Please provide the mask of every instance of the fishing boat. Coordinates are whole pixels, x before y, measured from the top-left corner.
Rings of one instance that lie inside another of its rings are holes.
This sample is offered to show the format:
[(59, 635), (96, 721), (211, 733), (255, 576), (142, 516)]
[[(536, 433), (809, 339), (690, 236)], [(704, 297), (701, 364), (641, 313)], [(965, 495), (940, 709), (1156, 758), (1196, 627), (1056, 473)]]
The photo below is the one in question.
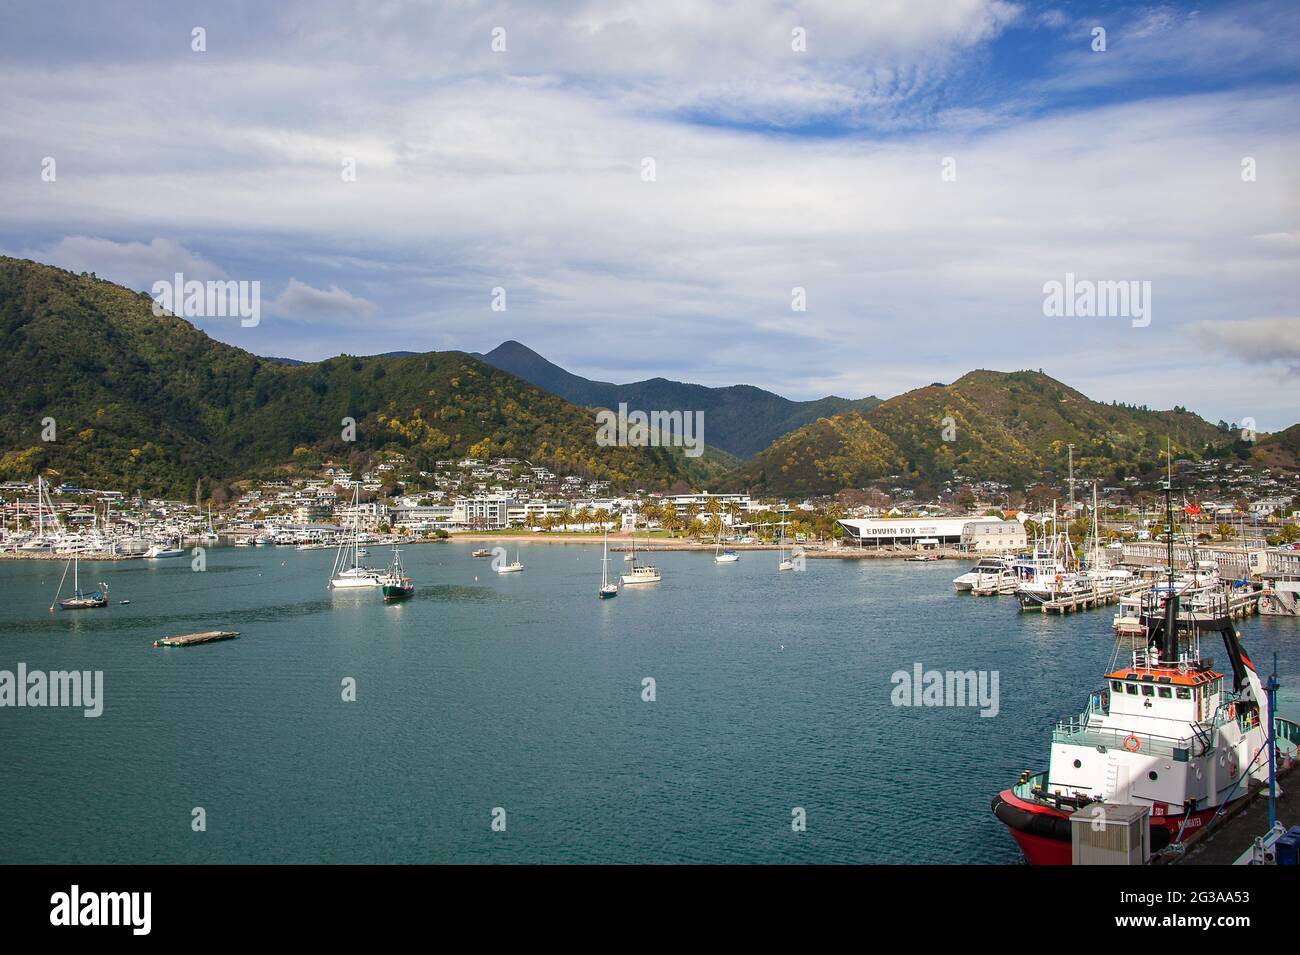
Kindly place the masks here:
[(660, 582), (662, 578), (656, 567), (650, 564), (643, 564), (638, 561), (635, 554), (635, 540), (633, 536), (633, 551), (631, 556), (632, 566), (620, 579), (623, 585), (635, 585), (648, 584)]
[(610, 581), (609, 576), (608, 535), (607, 530), (604, 534), (602, 564), (602, 577), (599, 598), (604, 599), (616, 597), (619, 591), (618, 586)]
[(514, 562), (509, 564), (503, 563), (496, 564), (494, 568), (497, 574), (501, 574), (521, 572), (524, 568), (523, 564), (519, 561), (518, 550)]
[(637, 563), (626, 573), (620, 576), (621, 581), (625, 586), (655, 583), (660, 582), (662, 578), (656, 567), (652, 565)]
[(353, 513), (354, 517), (354, 532), (350, 541), (346, 537), (340, 541), (327, 586), (331, 589), (349, 589), (383, 587), (383, 571), (367, 567), (360, 562), (360, 557), (363, 551), (360, 545), (360, 512), (359, 501), (360, 483), (354, 485)]
[(400, 560), (400, 550), (396, 545), (393, 549), (393, 559), (386, 574), (381, 578), (383, 599), (387, 601), (397, 601), (406, 599), (414, 595), (415, 587), (411, 578), (407, 576), (404, 568)]
[(487, 548), (480, 548), (473, 551), (471, 555), (474, 558), (487, 558), (492, 556), (492, 551)]
[[(1117, 639), (1114, 659), (1101, 688), (1092, 692), (1083, 714), (1059, 721), (1053, 733), (1048, 770), (1022, 774), (1018, 782), (993, 798), (992, 807), (1031, 864), (1071, 864), (1071, 814), (1089, 808), (1102, 819), (1107, 805), (1149, 807), (1151, 851), (1158, 851), (1211, 823), (1222, 811), (1251, 795), (1252, 781), (1267, 782), (1269, 706), (1260, 679), (1240, 643), (1227, 599), (1201, 613), (1179, 613), (1180, 598), (1171, 570), (1168, 587), (1150, 590), (1142, 600), (1139, 629), (1128, 639)], [(1201, 636), (1216, 634), (1222, 639), (1229, 667), (1217, 670), (1212, 659), (1202, 655)], [(1300, 739), (1300, 726), (1275, 717), (1277, 735), (1287, 740)], [(1169, 564), (1173, 566), (1173, 533), (1169, 533)]]
[[(79, 585), (79, 557), (75, 555), (68, 561), (73, 571), (74, 581), (74, 588), (72, 596), (59, 600), (58, 596), (66, 579), (68, 568), (65, 564), (65, 570), (55, 597), (61, 609), (66, 610), (88, 609), (106, 607), (108, 602), (108, 594), (109, 588), (106, 583), (100, 582), (98, 590), (82, 592)], [(53, 611), (53, 604), (49, 609)]]

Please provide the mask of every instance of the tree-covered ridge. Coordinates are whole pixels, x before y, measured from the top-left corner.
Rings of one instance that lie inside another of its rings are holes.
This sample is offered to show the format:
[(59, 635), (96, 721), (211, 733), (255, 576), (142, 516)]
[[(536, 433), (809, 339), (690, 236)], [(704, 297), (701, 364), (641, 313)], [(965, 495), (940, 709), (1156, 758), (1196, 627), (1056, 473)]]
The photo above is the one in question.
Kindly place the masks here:
[[(6, 386), (0, 399), (0, 475), (20, 479), (46, 467), (79, 484), (188, 495), (199, 478), (214, 481), (292, 473), (329, 457), (359, 465), (368, 454), (384, 448), (401, 451), (418, 466), (431, 470), (436, 458), (462, 455), (519, 457), (561, 473), (650, 488), (666, 487), (702, 466), (664, 448), (598, 447), (593, 414), (460, 352), (365, 358), (342, 356), (317, 363), (283, 365), (216, 341), (180, 318), (153, 316), (151, 298), (99, 279), (24, 260), (0, 257), (0, 345), (5, 356)], [(343, 441), (343, 418), (356, 419), (356, 442)], [(57, 440), (42, 441), (42, 421), (54, 418)]]
[(1133, 474), (1151, 474), (1163, 467), (1166, 437), (1170, 440), (1174, 457), (1200, 458), (1207, 450), (1232, 443), (1233, 433), (1181, 408), (1165, 411), (1096, 402), (1040, 372), (973, 371), (950, 385), (933, 384), (891, 399), (864, 414), (847, 413), (821, 419), (780, 439), (753, 460), (727, 477), (728, 486), (790, 494), (829, 493), (895, 475), (905, 481), (948, 480), (955, 471), (968, 477), (1017, 483), (1067, 471), (1067, 445), (1073, 442), (1076, 473), (1114, 482)]

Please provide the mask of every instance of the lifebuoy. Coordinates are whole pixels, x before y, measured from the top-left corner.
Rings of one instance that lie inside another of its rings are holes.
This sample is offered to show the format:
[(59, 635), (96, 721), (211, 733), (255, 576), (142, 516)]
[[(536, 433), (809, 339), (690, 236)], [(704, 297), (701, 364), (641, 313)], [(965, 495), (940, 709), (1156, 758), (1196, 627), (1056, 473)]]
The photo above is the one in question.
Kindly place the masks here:
[(1128, 734), (1123, 741), (1123, 747), (1128, 751), (1132, 753), (1138, 752), (1140, 748), (1140, 741), (1134, 734)]

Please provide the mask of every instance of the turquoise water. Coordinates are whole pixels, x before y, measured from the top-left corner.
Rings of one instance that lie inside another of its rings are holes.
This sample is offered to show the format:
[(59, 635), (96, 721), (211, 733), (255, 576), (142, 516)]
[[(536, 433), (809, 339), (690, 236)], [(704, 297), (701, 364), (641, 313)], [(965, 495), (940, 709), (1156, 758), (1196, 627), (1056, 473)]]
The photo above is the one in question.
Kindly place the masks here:
[[(0, 561), (0, 669), (103, 670), (104, 715), (87, 720), (78, 709), (0, 709), (0, 862), (1016, 862), (1018, 851), (989, 811), (989, 799), (1023, 770), (1045, 766), (1052, 720), (1079, 711), (1110, 660), (1110, 609), (1060, 619), (1020, 613), (1011, 599), (956, 597), (949, 582), (966, 564), (809, 560), (807, 572), (777, 573), (775, 553), (746, 553), (737, 564), (715, 566), (709, 553), (656, 553), (664, 582), (599, 601), (599, 545), (523, 544), (524, 573), (499, 577), (463, 543), (407, 547), (402, 556), (419, 589), (410, 603), (384, 606), (377, 593), (330, 593), (325, 586), (333, 551), (211, 548), (204, 574), (184, 560), (82, 565), (92, 579), (110, 582), (113, 602), (106, 610), (46, 613), (62, 564)], [(927, 669), (998, 670), (1001, 712), (983, 719), (975, 709), (893, 707), (890, 676), (919, 662)], [(1266, 617), (1244, 623), (1245, 644), (1262, 671), (1279, 651), (1287, 701), (1300, 699), (1300, 622)], [(151, 649), (159, 636), (217, 628), (239, 630), (239, 640), (185, 649)], [(792, 808), (806, 809), (807, 831), (791, 831)], [(207, 832), (191, 831), (191, 809), (206, 811)], [(357, 701), (341, 701), (343, 678), (356, 679)], [(493, 807), (506, 810), (506, 832), (491, 831)], [(656, 680), (656, 701), (641, 700), (644, 677)], [(371, 563), (386, 563), (384, 549), (372, 548)]]

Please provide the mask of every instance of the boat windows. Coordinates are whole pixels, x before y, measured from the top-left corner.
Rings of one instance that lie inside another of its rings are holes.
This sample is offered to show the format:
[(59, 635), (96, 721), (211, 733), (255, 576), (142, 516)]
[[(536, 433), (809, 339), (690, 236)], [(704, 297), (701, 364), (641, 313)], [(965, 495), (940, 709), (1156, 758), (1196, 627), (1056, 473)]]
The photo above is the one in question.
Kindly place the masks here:
[(1158, 773), (1155, 771), (1151, 771), (1147, 774), (1150, 781), (1157, 781), (1158, 777)]
[(1155, 695), (1155, 687), (1147, 685), (1143, 685), (1141, 688), (1143, 696), (1148, 697)]
[(1130, 695), (1137, 695), (1137, 688), (1135, 684), (1125, 684), (1125, 692)]
[(1191, 692), (1190, 688), (1184, 687), (1178, 687), (1176, 690), (1177, 699), (1187, 700), (1191, 698)]
[(1120, 681), (1116, 680), (1115, 681), (1111, 681), (1111, 685), (1114, 692), (1117, 693), (1123, 692), (1123, 688), (1124, 684)]
[(1172, 692), (1170, 687), (1160, 686), (1162, 687), (1158, 687), (1158, 696), (1163, 699), (1168, 699), (1172, 698)]

